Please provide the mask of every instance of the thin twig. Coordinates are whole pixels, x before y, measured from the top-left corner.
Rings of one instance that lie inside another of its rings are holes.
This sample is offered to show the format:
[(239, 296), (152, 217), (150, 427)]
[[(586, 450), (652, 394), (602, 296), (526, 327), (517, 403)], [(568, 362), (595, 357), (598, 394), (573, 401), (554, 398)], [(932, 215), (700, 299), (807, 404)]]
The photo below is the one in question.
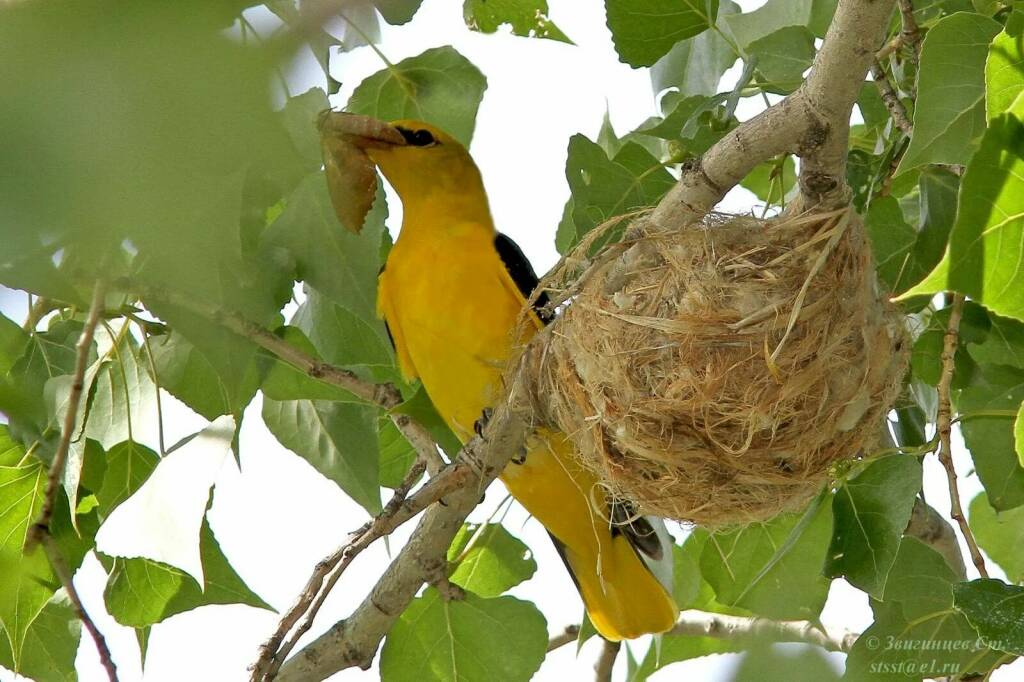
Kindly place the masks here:
[(72, 574), (65, 562), (55, 541), (47, 532), (41, 536), (40, 541), (51, 566), (61, 583), (72, 605), (76, 615), (90, 634), (95, 644), (101, 664), (106, 672), (110, 682), (117, 682), (118, 678), (115, 665), (104, 637), (88, 614), (74, 585)]
[(892, 119), (899, 129), (908, 136), (912, 135), (913, 127), (906, 110), (894, 89), (881, 63), (877, 59), (871, 65), (871, 74), (882, 100), (889, 112)]
[(679, 618), (669, 634), (688, 636), (700, 636), (730, 640), (755, 639), (768, 640), (776, 642), (798, 642), (820, 647), (828, 651), (841, 652), (849, 652), (859, 635), (855, 633), (845, 632), (837, 636), (830, 635), (814, 624), (807, 621), (778, 621), (757, 617), (742, 617), (692, 610), (686, 610), (681, 613)]
[[(497, 405), (481, 436), (474, 437), (463, 447), (450, 470), (466, 469), (467, 477), (456, 489), (445, 495), (445, 505), (434, 505), (427, 509), (407, 543), (352, 614), (337, 623), (285, 662), (276, 678), (281, 682), (295, 682), (325, 678), (342, 669), (357, 666), (368, 669), (383, 638), (414, 597), (421, 585), (435, 578), (439, 566), (447, 565), (446, 554), (452, 540), (470, 512), (479, 502), (481, 493), (501, 472), (512, 456), (520, 451), (526, 439), (532, 389), (524, 384), (525, 378), (521, 372), (515, 372), (507, 384), (509, 392), (505, 400)], [(447, 470), (427, 483), (424, 489), (446, 474)]]
[(950, 389), (955, 367), (955, 357), (959, 339), (959, 327), (963, 312), (964, 298), (963, 294), (954, 294), (950, 311), (950, 317), (944, 337), (943, 351), (941, 355), (942, 371), (938, 387), (937, 430), (940, 442), (938, 457), (946, 472), (951, 508), (950, 514), (959, 526), (970, 553), (973, 562), (982, 577), (988, 577), (986, 565), (963, 511), (959, 494), (957, 478), (952, 457), (951, 437), (952, 425), (952, 410)]
[[(465, 483), (471, 473), (469, 465), (461, 463), (450, 465), (438, 475), (432, 478), (413, 497), (407, 497), (410, 489), (424, 472), (425, 462), (419, 461), (414, 466), (381, 513), (350, 536), (350, 541), (318, 563), (297, 601), (281, 619), (273, 635), (261, 646), (259, 658), (252, 666), (251, 680), (255, 682), (273, 677), (298, 640), (309, 628), (322, 603), (344, 571), (355, 557), (375, 541), (389, 534), (429, 506)], [(283, 646), (284, 639), (305, 613), (306, 619)]]
[(235, 312), (222, 310), (199, 299), (166, 289), (149, 288), (123, 277), (113, 283), (117, 288), (139, 294), (141, 298), (157, 300), (183, 308), (221, 325), (230, 331), (248, 339), (313, 378), (343, 389), (363, 400), (376, 405), (387, 412), (393, 423), (427, 464), (427, 470), (433, 474), (441, 470), (446, 464), (439, 453), (431, 435), (422, 425), (407, 416), (391, 411), (402, 402), (402, 395), (393, 385), (386, 383), (378, 384), (366, 381), (350, 371), (325, 362), (292, 345), (269, 330)]
[(49, 534), (49, 526), (55, 509), (56, 499), (61, 487), (68, 454), (75, 430), (83, 390), (86, 370), (96, 328), (100, 321), (106, 290), (106, 282), (101, 279), (96, 282), (87, 320), (76, 344), (76, 361), (60, 441), (49, 471), (42, 511), (29, 532), (25, 548), (29, 550), (45, 536)]
[(615, 662), (621, 647), (621, 642), (614, 642), (605, 640), (598, 658), (594, 666), (596, 682), (611, 682)]
[(579, 625), (574, 624), (565, 627), (563, 631), (551, 637), (548, 644), (546, 651), (551, 652), (565, 645), (577, 640), (581, 629)]

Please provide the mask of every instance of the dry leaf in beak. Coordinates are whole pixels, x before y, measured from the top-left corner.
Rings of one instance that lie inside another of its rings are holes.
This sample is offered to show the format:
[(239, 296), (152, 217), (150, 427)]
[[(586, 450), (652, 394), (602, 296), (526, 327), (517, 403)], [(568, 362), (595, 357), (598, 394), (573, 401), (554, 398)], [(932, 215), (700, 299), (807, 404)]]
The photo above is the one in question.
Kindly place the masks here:
[(321, 132), (321, 145), (329, 193), (338, 220), (347, 229), (355, 233), (359, 233), (373, 204), (377, 187), (377, 178), (374, 164), (364, 150), (356, 145), (353, 138), (346, 135), (336, 136), (325, 130)]

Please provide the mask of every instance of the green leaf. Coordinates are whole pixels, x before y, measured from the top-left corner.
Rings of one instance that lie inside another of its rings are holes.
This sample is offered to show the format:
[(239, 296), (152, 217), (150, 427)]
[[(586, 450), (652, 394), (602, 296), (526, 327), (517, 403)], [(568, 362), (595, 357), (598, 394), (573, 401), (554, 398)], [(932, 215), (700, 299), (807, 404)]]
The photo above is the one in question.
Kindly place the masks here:
[[(47, 331), (32, 333), (22, 354), (14, 363), (10, 370), (10, 379), (17, 390), (11, 397), (14, 401), (0, 403), (0, 408), (29, 420), (41, 431), (52, 418), (44, 400), (44, 387), (47, 381), (55, 377), (73, 374), (76, 362), (75, 345), (80, 337), (83, 325), (78, 321), (57, 319), (51, 322)], [(95, 354), (90, 350), (89, 362), (95, 361)]]
[[(745, 616), (749, 616), (750, 612), (741, 608), (721, 604), (715, 597), (714, 589), (701, 574), (700, 560), (710, 535), (707, 531), (694, 528), (681, 546), (673, 546), (673, 596), (681, 610), (695, 609), (712, 613)], [(739, 651), (744, 648), (744, 642), (714, 637), (684, 636), (667, 634), (662, 636), (660, 649), (652, 645), (628, 678), (630, 682), (640, 682), (659, 670), (673, 663), (713, 654)]]
[(985, 69), (986, 99), (986, 110), (988, 119), (992, 120), (1010, 110), (1014, 102), (1024, 91), (1024, 76), (1021, 72), (1021, 66), (1024, 61), (1024, 45), (1021, 38), (1024, 33), (1024, 14), (1018, 8), (1009, 17), (1003, 30), (993, 40), (989, 48)]
[(390, 66), (365, 79), (354, 91), (347, 106), (348, 111), (375, 117), (386, 121), (411, 118), (435, 124), (467, 146), (472, 138), (478, 108), (486, 88), (486, 79), (475, 66), (453, 48), (446, 46), (434, 48)]
[(960, 209), (945, 257), (925, 280), (907, 294), (925, 294), (951, 289), (964, 293), (994, 312), (1019, 319), (1024, 319), (1024, 233), (1024, 142), (1024, 126), (1016, 117), (1008, 114), (993, 121), (982, 139), (981, 147), (968, 164), (960, 190)]
[(38, 614), (26, 633), (21, 657), (16, 666), (12, 650), (5, 634), (0, 631), (0, 665), (40, 682), (74, 682), (78, 679), (75, 664), (81, 632), (81, 623), (68, 599), (62, 591), (53, 596)]
[(714, 589), (717, 599), (724, 604), (743, 607), (761, 616), (786, 620), (815, 619), (820, 612), (828, 593), (829, 581), (822, 574), (832, 533), (832, 500), (819, 497), (803, 515), (787, 514), (765, 523), (754, 523), (736, 530), (711, 534), (701, 554), (701, 573)]
[(983, 342), (969, 345), (968, 350), (971, 357), (978, 363), (984, 365), (1005, 365), (1024, 370), (1024, 323), (1014, 319), (989, 313), (990, 329)]
[[(194, 411), (209, 420), (215, 419), (219, 416), (240, 413), (251, 400), (259, 384), (259, 373), (255, 361), (251, 362), (240, 372), (219, 372), (213, 363), (183, 335), (176, 331), (166, 335), (150, 337), (147, 346), (152, 358), (156, 383), (187, 405)], [(236, 380), (228, 383), (229, 377)]]
[(160, 461), (159, 456), (149, 448), (136, 442), (129, 440), (115, 445), (106, 452), (106, 468), (103, 478), (102, 487), (95, 491), (101, 515), (106, 517), (122, 502), (136, 492), (149, 477)]
[(969, 512), (970, 526), (980, 547), (1005, 573), (1012, 582), (1024, 582), (1024, 506), (999, 512), (995, 511), (988, 502), (984, 493), (979, 493), (970, 503)]
[(955, 606), (978, 632), (982, 641), (991, 648), (1024, 656), (1024, 587), (1007, 584), (997, 579), (979, 579), (974, 581), (959, 583), (953, 586), (953, 597)]
[(378, 420), (379, 464), (379, 485), (394, 489), (400, 485), (410, 470), (417, 457), (417, 453), (413, 447), (404, 437), (394, 424), (392, 420), (385, 415), (381, 415)]
[[(1024, 504), (1024, 470), (1016, 455), (1013, 430), (1014, 419), (1002, 417), (972, 417), (961, 422), (961, 428), (966, 445), (970, 451), (979, 477), (984, 486), (990, 503), (997, 510), (1010, 509)], [(974, 378), (971, 385), (962, 390), (956, 402), (957, 409), (962, 414), (986, 410), (1017, 410), (1024, 399), (1024, 371), (1008, 367), (982, 367), (980, 374)]]
[(566, 253), (589, 231), (606, 220), (655, 203), (674, 185), (675, 180), (660, 162), (638, 144), (628, 143), (610, 160), (600, 146), (578, 133), (570, 139), (566, 167), (566, 174), (572, 195), (571, 211), (567, 210), (558, 227), (556, 246), (560, 253)]
[(320, 356), (326, 361), (352, 370), (361, 376), (375, 382), (391, 381), (397, 383), (401, 382), (401, 375), (395, 363), (393, 348), (383, 323), (374, 313), (372, 318), (363, 317), (363, 312), (356, 313), (353, 308), (337, 304), (312, 287), (306, 287), (306, 301), (301, 305), (292, 319), (292, 323), (304, 332)]
[(28, 529), (35, 521), (42, 508), (47, 472), (37, 460), (20, 467), (0, 467), (0, 573), (3, 577), (3, 587), (0, 591), (0, 621), (9, 638), (16, 670), (20, 663), (28, 632), (33, 621), (55, 592), (57, 583), (43, 550), (38, 547), (28, 554), (23, 553)]
[(355, 501), (373, 515), (381, 511), (380, 490), (378, 486), (379, 469), (376, 412), (375, 408), (354, 404), (315, 400), (280, 401), (264, 398), (262, 416), (268, 428), (282, 445), (307, 461), (323, 475), (334, 482)]
[(807, 27), (818, 37), (822, 37), (834, 10), (835, 2), (831, 0), (770, 0), (752, 12), (738, 13), (727, 18), (725, 22), (735, 39), (743, 49), (749, 51), (751, 44), (786, 27)]
[(634, 67), (651, 66), (663, 56), (679, 41), (692, 38), (715, 25), (718, 12), (718, 0), (605, 0), (608, 27), (620, 60)]
[[(911, 366), (915, 377), (932, 386), (937, 386), (941, 377), (942, 367), (941, 355), (943, 348), (943, 338), (948, 327), (951, 309), (947, 306), (932, 314), (914, 344), (911, 357)], [(971, 385), (977, 364), (972, 359), (973, 354), (972, 349), (987, 339), (991, 325), (989, 313), (982, 307), (972, 301), (966, 301), (963, 307), (963, 313), (960, 325), (960, 336), (961, 342), (955, 357), (955, 369), (952, 385), (956, 390)]]
[(814, 44), (814, 36), (805, 26), (787, 26), (751, 42), (747, 47), (749, 55), (757, 59), (756, 70), (763, 78), (763, 85), (769, 92), (788, 94), (797, 88), (803, 81), (803, 74), (810, 66), (816, 52)]
[(915, 538), (906, 537), (902, 543), (880, 601), (871, 601), (876, 620), (857, 640), (847, 659), (846, 680), (861, 682), (876, 681), (917, 680), (939, 674), (952, 673), (963, 675), (973, 672), (985, 672), (993, 667), (1002, 655), (978, 644), (978, 636), (965, 617), (953, 609), (952, 586), (958, 579), (941, 555)]
[(833, 501), (834, 529), (825, 570), (826, 574), (835, 577), (845, 576), (850, 583), (877, 598), (881, 597), (882, 590), (899, 548), (903, 532), (909, 522), (915, 499), (921, 487), (921, 463), (916, 457), (896, 455), (877, 459), (838, 490)]
[(548, 4), (546, 0), (465, 0), (463, 7), (464, 20), (470, 29), (486, 33), (494, 33), (502, 26), (509, 25), (514, 35), (526, 37), (544, 38), (571, 43), (569, 39), (548, 17)]
[[(267, 353), (264, 357), (270, 368), (265, 374), (261, 388), (266, 397), (277, 401), (306, 399), (311, 400), (315, 399), (346, 402), (362, 403), (364, 402), (349, 392), (311, 375)], [(320, 360), (319, 353), (300, 328), (291, 326), (285, 326), (277, 330), (277, 335), (290, 345)]]
[(668, 150), (675, 161), (684, 157), (695, 157), (701, 155), (726, 134), (737, 123), (734, 117), (724, 121), (721, 106), (725, 100), (725, 96), (707, 97), (700, 95), (684, 97), (673, 91), (662, 96), (661, 108), (669, 113), (662, 119), (649, 119), (628, 137), (633, 141), (638, 143), (646, 136), (654, 136), (669, 141)]
[[(716, 31), (705, 31), (695, 37), (677, 42), (670, 51), (658, 60), (651, 69), (652, 89), (656, 95), (669, 88), (676, 88), (681, 96), (699, 95), (710, 96), (717, 94), (720, 78), (736, 62), (737, 53), (722, 34)], [(739, 5), (729, 0), (721, 0), (718, 15), (720, 22), (723, 17), (739, 13)]]
[(445, 602), (434, 588), (430, 588), (412, 602), (389, 632), (382, 649), (380, 663), (381, 677), (392, 682), (421, 682), (425, 680), (457, 680), (461, 682), (524, 682), (532, 677), (545, 657), (547, 642), (546, 621), (534, 605), (508, 596), (488, 599), (467, 593), (465, 599)]
[(29, 341), (29, 334), (22, 329), (19, 325), (5, 316), (0, 315), (0, 376), (6, 374), (13, 366), (17, 359), (21, 357)]
[(213, 604), (243, 604), (270, 610), (274, 610), (249, 588), (233, 568), (223, 553), (208, 523), (204, 519), (199, 540), (205, 585), (201, 587), (193, 577), (175, 567), (145, 558), (115, 558), (104, 593), (104, 598), (108, 611), (120, 624), (138, 628), (150, 626), (172, 616), (201, 606)]
[(989, 44), (1000, 28), (998, 23), (982, 15), (964, 12), (954, 14), (941, 20), (925, 34), (920, 59), (921, 67), (918, 78), (918, 100), (915, 109), (911, 142), (900, 163), (898, 174), (924, 164), (966, 164), (976, 147), (976, 141), (985, 128), (984, 98), (985, 94), (984, 69)]
[(482, 597), (496, 597), (518, 584), (530, 578), (535, 573), (537, 566), (530, 550), (523, 542), (508, 532), (500, 523), (488, 523), (484, 525), (466, 523), (459, 529), (446, 555), (449, 562), (455, 562), (455, 569), (449, 577), (450, 581)]
[(422, 0), (372, 0), (378, 11), (381, 15), (389, 24), (396, 25), (404, 24), (411, 20), (421, 5)]
[(263, 238), (264, 246), (283, 248), (294, 258), (297, 278), (304, 281), (336, 304), (343, 307), (364, 321), (376, 321), (376, 293), (377, 275), (382, 263), (379, 251), (387, 210), (381, 189), (362, 231), (357, 235), (343, 228), (337, 221), (323, 173), (317, 172), (307, 176), (287, 198), (285, 209), (268, 228)]
[(1014, 424), (1014, 438), (1015, 448), (1020, 466), (1024, 468), (1024, 403), (1023, 401), (1018, 411)]
[(790, 651), (768, 646), (756, 646), (744, 655), (732, 677), (728, 678), (731, 682), (765, 682), (771, 680), (782, 680), (814, 682), (837, 682), (841, 679), (826, 655), (818, 649), (807, 647), (794, 651)]
[(759, 200), (769, 203), (779, 205), (796, 184), (796, 174), (795, 163), (791, 155), (785, 156), (760, 163), (740, 182), (742, 186), (753, 193)]
[(17, 467), (25, 455), (25, 451), (22, 445), (18, 442), (12, 439), (9, 428), (6, 424), (0, 424), (0, 466), (7, 467)]

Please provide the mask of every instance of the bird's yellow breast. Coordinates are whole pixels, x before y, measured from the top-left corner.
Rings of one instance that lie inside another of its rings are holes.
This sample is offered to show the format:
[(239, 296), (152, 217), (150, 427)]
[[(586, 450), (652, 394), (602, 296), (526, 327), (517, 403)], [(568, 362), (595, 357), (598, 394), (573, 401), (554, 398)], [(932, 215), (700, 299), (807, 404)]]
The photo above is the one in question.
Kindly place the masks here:
[(408, 378), (419, 377), (428, 390), (439, 413), (445, 416), (458, 437), (464, 441), (473, 435), (473, 425), (485, 408), (493, 405), (501, 396), (501, 376), (516, 343), (512, 332), (517, 326), (523, 300), (514, 289), (494, 247), (494, 232), (484, 226), (467, 224), (446, 228), (444, 238), (428, 240), (400, 239), (390, 254), (380, 282), (380, 306), (399, 347), (404, 350), (403, 369)]

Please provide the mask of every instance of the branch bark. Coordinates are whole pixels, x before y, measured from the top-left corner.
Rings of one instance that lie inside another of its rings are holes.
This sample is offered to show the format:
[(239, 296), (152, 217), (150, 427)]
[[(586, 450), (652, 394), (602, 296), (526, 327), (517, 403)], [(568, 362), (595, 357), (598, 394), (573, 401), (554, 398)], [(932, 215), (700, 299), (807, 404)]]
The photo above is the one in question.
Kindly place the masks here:
[(621, 642), (614, 642), (605, 640), (598, 658), (594, 666), (596, 682), (611, 682), (614, 665), (621, 647)]
[(759, 163), (782, 153), (794, 153), (802, 159), (800, 181), (803, 206), (821, 205), (827, 209), (848, 203), (845, 170), (851, 112), (892, 13), (895, 0), (840, 0), (831, 25), (806, 81), (793, 93), (755, 117), (741, 124), (709, 149), (705, 155), (685, 168), (679, 182), (662, 200), (652, 213), (651, 220), (665, 227), (681, 225), (704, 216)]
[(946, 472), (951, 508), (950, 514), (959, 526), (970, 553), (973, 562), (982, 577), (988, 578), (988, 574), (985, 562), (962, 509), (959, 493), (957, 476), (952, 457), (951, 433), (952, 429), (952, 408), (950, 390), (955, 367), (955, 357), (959, 340), (959, 327), (963, 312), (964, 298), (963, 294), (954, 294), (950, 311), (950, 316), (944, 338), (943, 350), (941, 355), (942, 369), (938, 389), (937, 431), (940, 443), (938, 457)]
[(720, 639), (758, 639), (776, 642), (796, 642), (814, 645), (829, 651), (849, 652), (859, 635), (847, 631), (837, 635), (831, 635), (810, 622), (804, 621), (776, 621), (763, 618), (734, 616), (689, 610), (682, 612), (676, 624), (669, 633), (674, 635), (710, 637)]

